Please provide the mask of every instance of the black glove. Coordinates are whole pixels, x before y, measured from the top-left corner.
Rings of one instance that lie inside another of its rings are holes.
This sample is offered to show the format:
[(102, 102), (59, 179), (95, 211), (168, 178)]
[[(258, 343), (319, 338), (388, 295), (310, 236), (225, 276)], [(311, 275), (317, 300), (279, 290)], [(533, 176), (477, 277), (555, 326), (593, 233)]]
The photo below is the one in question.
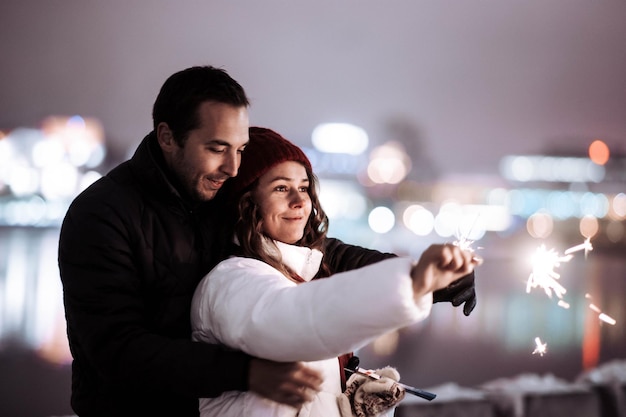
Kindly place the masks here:
[(474, 271), (469, 274), (455, 281), (448, 286), (444, 288), (437, 290), (433, 293), (433, 302), (450, 302), (456, 307), (464, 303), (463, 312), (465, 316), (469, 316), (475, 307), (476, 305), (475, 280)]

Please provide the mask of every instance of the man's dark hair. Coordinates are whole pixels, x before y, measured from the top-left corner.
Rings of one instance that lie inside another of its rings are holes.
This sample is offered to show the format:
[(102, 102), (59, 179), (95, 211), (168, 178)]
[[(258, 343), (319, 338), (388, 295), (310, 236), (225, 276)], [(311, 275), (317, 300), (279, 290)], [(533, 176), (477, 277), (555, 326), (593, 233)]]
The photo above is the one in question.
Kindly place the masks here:
[(183, 146), (191, 130), (198, 128), (200, 123), (198, 109), (202, 103), (210, 101), (232, 105), (236, 107), (249, 106), (249, 101), (243, 87), (224, 70), (210, 66), (194, 66), (178, 72), (170, 76), (163, 85), (155, 101), (153, 108), (153, 124), (155, 131), (160, 123), (165, 122), (169, 127), (178, 145)]

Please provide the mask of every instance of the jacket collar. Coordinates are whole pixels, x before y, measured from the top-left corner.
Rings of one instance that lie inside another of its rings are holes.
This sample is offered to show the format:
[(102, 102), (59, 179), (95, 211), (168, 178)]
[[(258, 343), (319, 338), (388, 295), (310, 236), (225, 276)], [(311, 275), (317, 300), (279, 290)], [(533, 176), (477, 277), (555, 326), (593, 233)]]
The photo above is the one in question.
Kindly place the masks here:
[(163, 199), (172, 203), (182, 203), (185, 208), (189, 210), (195, 209), (202, 204), (192, 201), (182, 190), (177, 180), (167, 167), (161, 150), (158, 144), (155, 132), (151, 131), (142, 141), (129, 162), (135, 175), (139, 178), (141, 182), (153, 196)]
[(277, 250), (279, 252), (281, 261), (284, 264), (306, 281), (310, 281), (315, 276), (319, 270), (323, 256), (322, 252), (316, 249), (311, 249), (307, 247), (286, 244), (282, 242), (269, 239), (264, 239), (264, 244), (270, 253), (276, 254)]

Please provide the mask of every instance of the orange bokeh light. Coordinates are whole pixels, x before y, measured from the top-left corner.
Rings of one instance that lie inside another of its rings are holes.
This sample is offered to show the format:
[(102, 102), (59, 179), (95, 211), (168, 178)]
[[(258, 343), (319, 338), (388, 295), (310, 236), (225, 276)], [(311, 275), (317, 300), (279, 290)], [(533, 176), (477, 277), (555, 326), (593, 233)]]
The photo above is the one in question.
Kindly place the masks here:
[(592, 142), (588, 150), (590, 159), (595, 163), (599, 165), (603, 165), (607, 163), (609, 159), (610, 154), (609, 147), (601, 140), (597, 139)]

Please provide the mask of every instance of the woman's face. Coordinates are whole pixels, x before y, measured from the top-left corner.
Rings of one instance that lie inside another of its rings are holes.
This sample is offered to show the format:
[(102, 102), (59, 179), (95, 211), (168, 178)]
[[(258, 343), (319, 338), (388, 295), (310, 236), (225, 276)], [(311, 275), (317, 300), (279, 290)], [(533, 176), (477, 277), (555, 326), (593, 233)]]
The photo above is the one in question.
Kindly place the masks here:
[(298, 162), (286, 161), (275, 166), (259, 178), (259, 182), (253, 193), (253, 198), (260, 209), (262, 230), (269, 238), (289, 244), (294, 244), (303, 237), (304, 230), (312, 210), (311, 200), (309, 194), (309, 180), (304, 166)]

